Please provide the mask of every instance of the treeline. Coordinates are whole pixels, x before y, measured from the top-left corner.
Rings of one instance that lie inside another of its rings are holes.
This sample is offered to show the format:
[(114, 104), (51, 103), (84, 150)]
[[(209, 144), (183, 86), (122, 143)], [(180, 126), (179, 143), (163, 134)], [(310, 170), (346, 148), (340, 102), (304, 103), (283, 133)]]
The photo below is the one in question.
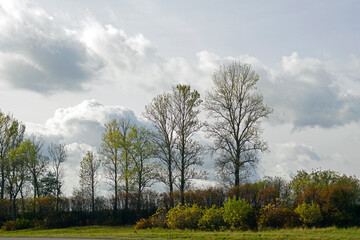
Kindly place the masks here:
[(187, 229), (217, 230), (234, 229), (246, 230), (250, 229), (255, 230), (304, 227), (326, 227), (333, 226), (342, 227), (359, 226), (360, 220), (360, 187), (358, 179), (330, 171), (315, 170), (310, 173), (301, 170), (288, 182), (276, 177), (264, 179), (260, 181), (233, 187), (227, 191), (223, 189), (213, 189), (190, 191), (186, 193), (187, 200), (185, 205), (180, 204), (171, 209), (163, 208), (148, 218), (143, 218), (135, 224), (136, 229), (160, 227), (160, 228)]
[[(130, 193), (128, 197), (128, 207), (125, 211), (125, 193), (118, 194), (117, 218), (113, 219), (113, 197), (95, 197), (95, 211), (92, 210), (91, 198), (78, 195), (74, 195), (70, 197), (60, 197), (58, 203), (55, 196), (19, 199), (17, 213), (18, 218), (14, 221), (10, 221), (12, 212), (12, 202), (7, 199), (0, 200), (0, 220), (3, 225), (2, 229), (11, 230), (31, 227), (40, 228), (53, 228), (89, 225), (111, 225), (136, 224), (134, 228), (163, 228), (216, 230), (233, 229), (250, 229), (257, 230), (274, 228), (315, 227), (337, 226), (341, 227), (360, 226), (360, 185), (358, 179), (330, 171), (315, 170), (311, 172), (300, 171), (289, 181), (276, 177), (268, 177), (252, 183), (247, 183), (229, 188), (212, 187), (205, 189), (195, 189), (186, 191), (184, 195), (185, 204), (181, 204), (181, 196), (180, 191), (174, 191), (173, 198), (175, 207), (170, 207), (169, 194), (148, 190), (142, 192), (142, 208), (139, 212), (137, 205), (137, 193)], [(56, 211), (56, 203), (60, 204)]]

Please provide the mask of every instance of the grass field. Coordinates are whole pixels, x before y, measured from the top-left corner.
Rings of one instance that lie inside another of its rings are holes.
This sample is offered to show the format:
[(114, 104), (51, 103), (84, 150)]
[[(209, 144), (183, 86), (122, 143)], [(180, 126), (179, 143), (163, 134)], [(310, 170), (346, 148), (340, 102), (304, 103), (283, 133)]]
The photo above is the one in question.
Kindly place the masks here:
[(31, 229), (8, 232), (0, 231), (0, 237), (34, 237), (32, 238), (49, 237), (81, 238), (122, 239), (277, 239), (294, 239), (298, 240), (307, 239), (360, 239), (360, 229), (358, 228), (339, 229), (335, 228), (313, 229), (303, 229), (260, 231), (217, 231), (213, 232), (207, 231), (177, 230), (159, 229), (135, 230), (131, 227), (115, 227), (94, 226), (90, 227), (75, 227), (62, 229), (40, 230), (31, 230)]

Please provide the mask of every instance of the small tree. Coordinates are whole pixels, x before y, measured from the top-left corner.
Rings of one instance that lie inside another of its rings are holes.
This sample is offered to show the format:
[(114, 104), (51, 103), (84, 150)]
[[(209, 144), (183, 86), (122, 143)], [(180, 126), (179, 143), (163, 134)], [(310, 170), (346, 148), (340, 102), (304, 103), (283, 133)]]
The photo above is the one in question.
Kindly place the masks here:
[(153, 136), (153, 140), (156, 145), (158, 150), (156, 156), (160, 161), (161, 166), (159, 169), (160, 177), (159, 175), (159, 180), (165, 184), (169, 188), (170, 207), (174, 207), (174, 194), (173, 196), (175, 177), (175, 165), (174, 161), (175, 149), (175, 126), (174, 117), (172, 113), (171, 95), (168, 93), (164, 93), (155, 97), (149, 105), (145, 106), (145, 110), (144, 115), (148, 120), (150, 120), (155, 128), (155, 132)]
[(153, 184), (158, 175), (157, 169), (159, 165), (151, 161), (151, 157), (152, 159), (156, 154), (156, 145), (152, 142), (153, 138), (153, 133), (144, 127), (139, 127), (134, 125), (130, 127), (130, 132), (129, 136), (131, 143), (129, 147), (129, 153), (131, 156), (134, 166), (135, 180), (137, 187), (137, 207), (138, 211), (141, 210), (141, 196), (144, 188), (149, 187)]
[(87, 197), (91, 197), (91, 210), (94, 214), (95, 210), (95, 196), (96, 186), (98, 182), (98, 171), (100, 166), (100, 162), (99, 160), (93, 152), (87, 150), (86, 154), (80, 164), (80, 170), (79, 174), (80, 180), (80, 185), (81, 191), (85, 193)]
[(318, 225), (322, 219), (322, 215), (321, 213), (320, 206), (316, 204), (315, 205), (313, 201), (310, 205), (304, 202), (301, 204), (299, 204), (295, 210), (295, 211), (299, 216), (300, 220), (302, 223), (304, 227), (312, 227)]
[(52, 142), (48, 148), (48, 152), (51, 160), (52, 168), (54, 175), (56, 183), (56, 211), (60, 210), (59, 209), (59, 204), (60, 196), (62, 193), (63, 180), (65, 172), (64, 173), (63, 164), (67, 158), (66, 144), (64, 143), (54, 144)]
[(228, 198), (224, 205), (224, 212), (223, 216), (225, 223), (229, 224), (231, 227), (245, 229), (250, 228), (254, 221), (253, 217), (254, 211), (251, 205), (244, 200), (242, 199), (238, 199), (234, 198)]

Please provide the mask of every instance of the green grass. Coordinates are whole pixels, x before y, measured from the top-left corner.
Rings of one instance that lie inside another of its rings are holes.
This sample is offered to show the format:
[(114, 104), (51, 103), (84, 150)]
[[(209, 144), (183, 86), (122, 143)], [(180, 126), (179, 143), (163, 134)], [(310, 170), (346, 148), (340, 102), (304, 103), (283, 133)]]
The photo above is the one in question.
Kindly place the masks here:
[(75, 227), (62, 229), (36, 230), (30, 229), (6, 232), (0, 230), (0, 237), (32, 237), (34, 238), (47, 237), (83, 238), (132, 239), (274, 239), (278, 240), (283, 239), (294, 239), (298, 240), (309, 239), (360, 239), (360, 229), (358, 228), (339, 229), (335, 228), (311, 229), (289, 229), (265, 231), (217, 231), (213, 232), (207, 231), (178, 230), (158, 229), (134, 230), (132, 226), (124, 227), (114, 227), (93, 226), (89, 227)]

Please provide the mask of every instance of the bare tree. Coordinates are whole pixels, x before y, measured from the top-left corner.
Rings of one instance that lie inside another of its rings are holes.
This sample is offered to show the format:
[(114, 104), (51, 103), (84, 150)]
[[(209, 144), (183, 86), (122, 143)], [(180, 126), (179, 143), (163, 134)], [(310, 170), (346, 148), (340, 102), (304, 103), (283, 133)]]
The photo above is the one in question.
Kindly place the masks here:
[(129, 136), (131, 144), (129, 146), (129, 153), (134, 164), (134, 169), (135, 179), (137, 191), (137, 210), (140, 211), (141, 209), (141, 198), (144, 188), (149, 187), (154, 183), (158, 175), (158, 165), (150, 159), (156, 155), (157, 147), (153, 140), (153, 133), (145, 127), (140, 127), (136, 125), (132, 125), (130, 128), (130, 136)]
[(52, 142), (48, 148), (48, 152), (51, 160), (52, 168), (54, 175), (56, 183), (56, 211), (60, 210), (59, 209), (59, 205), (60, 195), (62, 194), (62, 190), (64, 174), (63, 163), (66, 161), (67, 157), (66, 144), (64, 143), (54, 144)]
[(176, 141), (176, 147), (177, 151), (175, 164), (180, 176), (177, 182), (176, 182), (180, 191), (181, 197), (181, 203), (184, 204), (184, 193), (191, 179), (195, 179), (204, 178), (205, 174), (194, 167), (201, 166), (203, 163), (200, 157), (204, 152), (203, 148), (198, 142), (193, 139), (194, 134), (200, 130), (201, 124), (198, 119), (198, 115), (200, 112), (199, 107), (202, 101), (200, 98), (200, 94), (195, 90), (191, 90), (190, 85), (182, 85), (178, 84), (173, 90), (171, 97), (172, 108), (171, 109), (175, 125)]
[(46, 156), (42, 154), (42, 150), (44, 143), (44, 141), (39, 137), (33, 136), (29, 139), (32, 145), (32, 150), (29, 161), (27, 161), (27, 166), (29, 171), (31, 175), (31, 179), (33, 190), (33, 194), (34, 200), (36, 197), (40, 197), (40, 180), (43, 175), (44, 175), (46, 170), (49, 163), (49, 158)]
[(145, 106), (145, 111), (143, 115), (149, 120), (150, 120), (155, 128), (154, 138), (153, 140), (157, 147), (157, 152), (156, 157), (159, 159), (162, 166), (159, 170), (160, 175), (159, 180), (165, 184), (169, 188), (170, 207), (174, 207), (174, 197), (173, 193), (174, 189), (175, 173), (174, 175), (175, 167), (174, 159), (175, 149), (175, 124), (173, 116), (171, 112), (172, 105), (170, 99), (171, 95), (168, 93), (164, 93), (155, 97), (149, 105)]
[(261, 127), (261, 119), (267, 117), (273, 110), (264, 104), (262, 95), (256, 91), (256, 87), (259, 77), (250, 65), (237, 62), (231, 64), (222, 66), (216, 70), (212, 77), (214, 85), (212, 89), (207, 92), (205, 103), (205, 108), (208, 112), (208, 116), (209, 120), (206, 124), (206, 129), (210, 136), (214, 139), (213, 150), (219, 154), (216, 164), (218, 171), (228, 177), (230, 172), (232, 176), (231, 183), (237, 187), (240, 183), (242, 171), (248, 169), (249, 166), (257, 163), (258, 159), (258, 154), (267, 150), (267, 143), (261, 139), (262, 128)]
[(79, 171), (80, 183), (81, 191), (85, 193), (86, 197), (90, 197), (91, 199), (91, 210), (94, 214), (95, 210), (95, 196), (96, 186), (98, 182), (98, 171), (100, 167), (100, 162), (99, 160), (93, 152), (89, 151), (88, 151), (83, 159), (80, 163), (80, 173)]

